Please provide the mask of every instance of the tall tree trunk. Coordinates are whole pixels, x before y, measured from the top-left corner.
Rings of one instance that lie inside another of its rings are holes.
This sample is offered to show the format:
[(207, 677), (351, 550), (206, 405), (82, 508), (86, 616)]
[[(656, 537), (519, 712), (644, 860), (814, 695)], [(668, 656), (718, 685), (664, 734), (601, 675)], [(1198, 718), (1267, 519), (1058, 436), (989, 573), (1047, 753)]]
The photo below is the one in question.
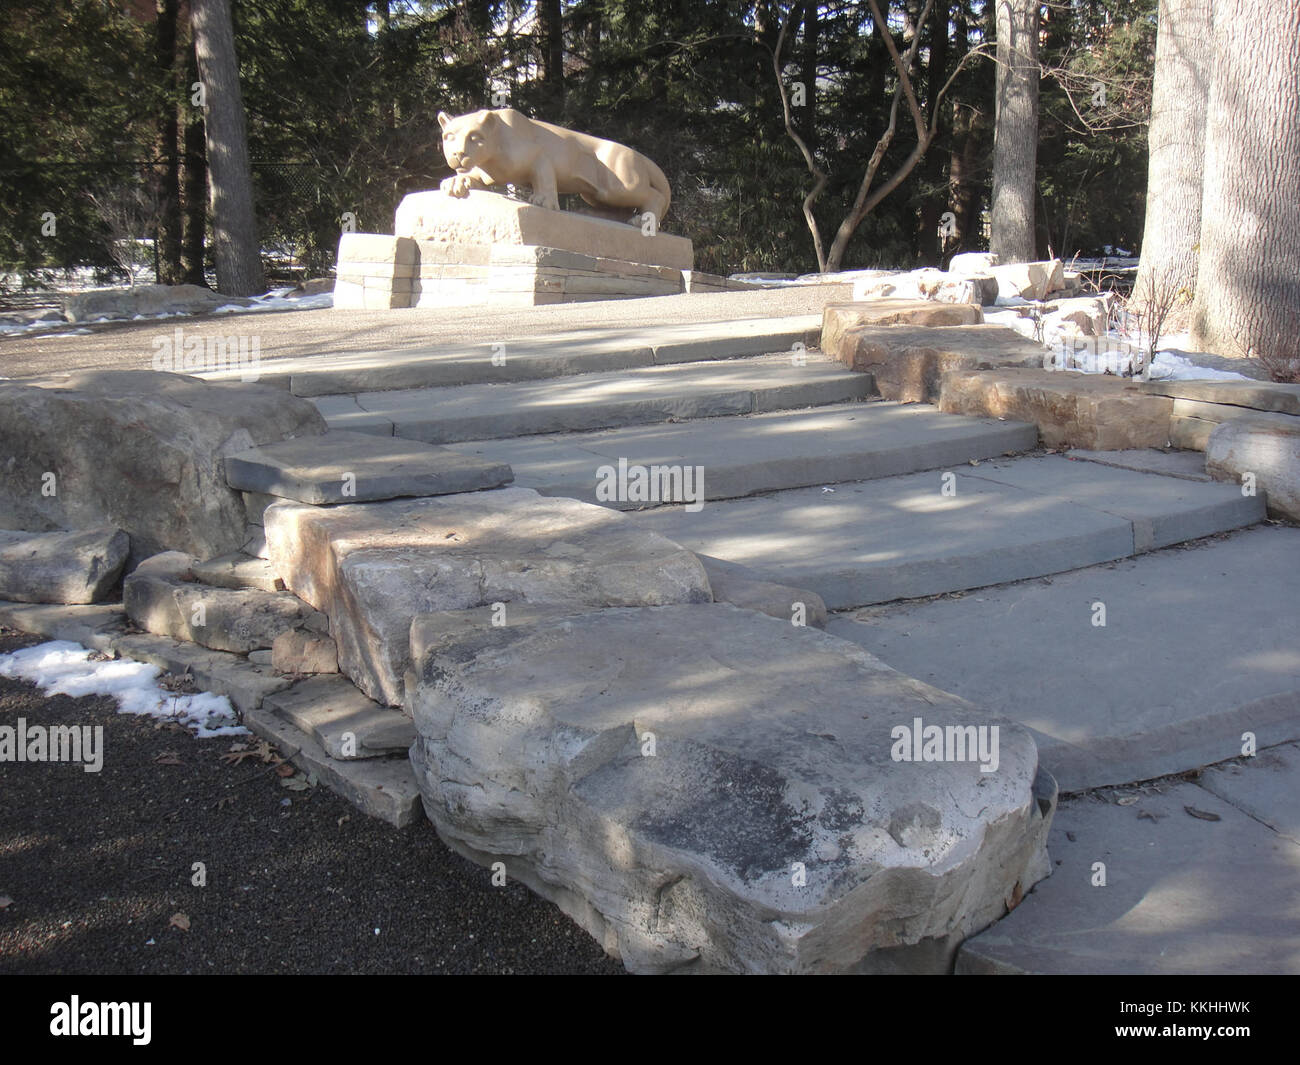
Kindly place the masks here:
[(1197, 348), (1224, 355), (1271, 350), (1300, 327), (1300, 90), (1300, 4), (1261, 2), (1257, 0), (1215, 0), (1213, 15), (1214, 62), (1206, 132), (1198, 278), (1191, 323), (1193, 342)]
[(819, 31), (818, 4), (815, 0), (803, 0), (803, 34), (800, 77), (805, 87), (805, 103), (801, 116), (801, 133), (810, 150), (815, 153), (817, 148), (816, 129), (816, 95), (818, 64)]
[(979, 159), (980, 127), (980, 115), (968, 106), (955, 105), (953, 119), (953, 141), (949, 164), (949, 197), (956, 220), (956, 243), (945, 248), (945, 267), (953, 254), (976, 249), (983, 239), (980, 225), (982, 181), (982, 170)]
[(1140, 295), (1166, 285), (1193, 293), (1197, 278), (1197, 246), (1200, 236), (1206, 118), (1213, 64), (1210, 0), (1160, 0), (1149, 140), (1149, 160), (1145, 223), (1139, 271), (1134, 291)]
[(551, 115), (558, 119), (563, 117), (564, 86), (563, 63), (563, 25), (561, 0), (538, 0), (537, 9), (542, 51), (543, 82), (547, 106)]
[(991, 249), (1004, 263), (1033, 260), (1036, 254), (1035, 223), (1039, 80), (1038, 49), (1040, 10), (1039, 0), (996, 0), (997, 60), (993, 187), (991, 210)]
[(159, 116), (158, 137), (162, 165), (159, 177), (159, 218), (157, 232), (156, 259), (159, 283), (176, 284), (182, 280), (181, 248), (182, 230), (180, 195), (180, 170), (178, 104), (176, 93), (176, 52), (179, 0), (157, 0), (156, 13), (155, 61), (162, 98)]
[(195, 48), (205, 99), (205, 126), (218, 291), (233, 296), (256, 296), (266, 291), (257, 233), (243, 109), (229, 0), (191, 0)]
[[(918, 214), (917, 247), (917, 261), (919, 265), (939, 266), (944, 252), (944, 239), (938, 234), (942, 216), (949, 208), (944, 177), (944, 154), (937, 151), (928, 155), (919, 168), (919, 181), (924, 197)], [(932, 9), (929, 20), (929, 55), (926, 70), (926, 84), (927, 100), (934, 101), (942, 89), (948, 74), (950, 46), (949, 37), (950, 2), (939, 0)], [(941, 119), (936, 136), (942, 138), (947, 129), (947, 122)]]
[(202, 110), (189, 102), (193, 85), (199, 81), (192, 40), (187, 48), (185, 123), (184, 133), (183, 228), (181, 255), (182, 276), (184, 283), (206, 287), (205, 260), (205, 234), (207, 219), (207, 171), (205, 139)]

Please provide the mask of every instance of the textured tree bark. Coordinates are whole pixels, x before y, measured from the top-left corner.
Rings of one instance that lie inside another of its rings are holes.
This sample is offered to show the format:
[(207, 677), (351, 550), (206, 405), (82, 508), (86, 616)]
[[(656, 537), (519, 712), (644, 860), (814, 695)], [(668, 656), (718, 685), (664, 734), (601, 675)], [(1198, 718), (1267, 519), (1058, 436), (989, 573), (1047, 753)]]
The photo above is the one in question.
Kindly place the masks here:
[(949, 165), (949, 196), (956, 219), (956, 241), (945, 248), (943, 265), (946, 267), (952, 256), (961, 252), (975, 250), (983, 243), (980, 222), (983, 176), (988, 172), (980, 166), (980, 115), (969, 107), (953, 105), (953, 141)]
[(543, 56), (543, 81), (552, 112), (557, 118), (562, 117), (564, 90), (563, 55), (563, 28), (561, 0), (538, 0), (537, 9)]
[(176, 47), (179, 0), (157, 0), (156, 9), (155, 63), (160, 85), (165, 87), (159, 115), (158, 138), (162, 165), (159, 177), (159, 221), (157, 233), (158, 281), (164, 284), (176, 284), (182, 281), (181, 247), (182, 225), (181, 219), (179, 126), (176, 93)]
[(1212, 33), (1214, 57), (1205, 146), (1199, 269), (1191, 325), (1193, 343), (1197, 348), (1224, 355), (1271, 350), (1294, 340), (1300, 325), (1300, 3), (1251, 0), (1215, 0)]
[(1149, 140), (1149, 165), (1145, 223), (1139, 272), (1134, 291), (1140, 294), (1167, 285), (1194, 293), (1197, 279), (1197, 247), (1200, 236), (1206, 117), (1213, 63), (1210, 0), (1160, 0)]
[(214, 252), (218, 291), (229, 295), (248, 296), (261, 294), (266, 290), (256, 226), (245, 125), (229, 0), (192, 0), (191, 17), (200, 79), (203, 85), (205, 100), (204, 124), (206, 137)]
[(803, 0), (803, 35), (800, 76), (805, 86), (805, 105), (802, 111), (802, 134), (811, 151), (817, 151), (816, 119), (819, 23), (817, 2), (813, 0)]
[(1038, 49), (1040, 10), (1039, 0), (996, 0), (997, 58), (995, 128), (990, 250), (1000, 256), (1002, 262), (1031, 261), (1036, 257), (1035, 223), (1039, 80)]
[(183, 228), (181, 262), (184, 283), (206, 287), (205, 254), (207, 211), (207, 175), (205, 137), (201, 109), (189, 103), (191, 88), (198, 80), (197, 62), (191, 41), (187, 48), (185, 119), (184, 138), (184, 171), (182, 191), (183, 215)]
[[(944, 158), (941, 152), (936, 151), (928, 154), (919, 168), (918, 180), (924, 195), (918, 214), (917, 245), (917, 266), (938, 266), (942, 260), (946, 240), (940, 236), (939, 229), (943, 214), (950, 209), (947, 195), (947, 184), (944, 179)], [(929, 101), (936, 100), (947, 79), (950, 53), (949, 28), (950, 4), (942, 0), (932, 8), (929, 21), (929, 55), (926, 67), (926, 94)], [(941, 143), (949, 128), (947, 109), (943, 109), (935, 134)]]

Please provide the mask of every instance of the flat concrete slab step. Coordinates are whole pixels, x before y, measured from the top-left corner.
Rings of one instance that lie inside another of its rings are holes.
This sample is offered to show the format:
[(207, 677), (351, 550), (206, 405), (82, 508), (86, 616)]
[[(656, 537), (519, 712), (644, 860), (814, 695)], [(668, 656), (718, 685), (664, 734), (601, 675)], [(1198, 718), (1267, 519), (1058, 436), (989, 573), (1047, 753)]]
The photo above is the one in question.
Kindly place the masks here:
[[(1083, 796), (1061, 802), (1053, 822), (1048, 844), (1054, 868), (1009, 915), (964, 943), (957, 958), (957, 973), (1044, 974), (1203, 975), (1300, 973), (1300, 894), (1295, 890), (1300, 847), (1234, 797), (1226, 801), (1208, 787), (1165, 781), (1138, 789)], [(1281, 820), (1284, 797), (1300, 794), (1300, 770), (1294, 749), (1277, 765), (1263, 752), (1240, 769), (1243, 778), (1268, 775), (1274, 779), (1250, 786), (1271, 791)], [(1127, 1024), (1227, 1024), (1225, 1019), (1133, 1015)], [(1104, 865), (1105, 886), (1096, 886), (1099, 862)]]
[(1067, 458), (1098, 463), (1104, 465), (1203, 482), (1213, 480), (1206, 472), (1205, 456), (1201, 451), (1144, 448), (1110, 451), (1096, 451), (1072, 448), (1065, 453)]
[(542, 381), (364, 393), (354, 396), (321, 397), (315, 401), (331, 428), (395, 436), (435, 443), (511, 437), (784, 410), (865, 399), (873, 392), (872, 376), (847, 370), (838, 363), (813, 351), (797, 366), (789, 354), (711, 362), (656, 366), (618, 372), (579, 375)]
[(344, 676), (333, 675), (315, 677), (301, 681), (288, 690), (269, 696), (264, 702), (265, 706), (302, 731), (313, 735), (331, 758), (342, 760), (378, 757), (408, 751), (416, 736), (412, 721), (401, 711), (381, 706), (366, 696)]
[(1253, 524), (1264, 517), (1263, 499), (1243, 496), (1235, 485), (1201, 483), (1047, 456), (993, 462), (826, 488), (805, 488), (748, 499), (709, 503), (695, 513), (677, 505), (633, 514), (633, 521), (697, 552), (746, 565), (763, 579), (817, 591), (831, 610), (992, 585), (1071, 570), (1123, 558), (1140, 551)]
[(272, 564), (268, 560), (236, 552), (194, 564), (192, 568), (193, 575), (198, 581), (211, 586), (230, 589), (254, 589), (266, 591), (280, 591), (284, 589), (284, 584)]
[(552, 496), (562, 495), (626, 510), (658, 505), (659, 497), (642, 498), (627, 479), (628, 491), (613, 499), (602, 488), (625, 460), (631, 478), (634, 467), (672, 466), (703, 469), (704, 499), (719, 500), (807, 486), (881, 478), (992, 457), (1035, 446), (1037, 429), (1023, 423), (945, 415), (920, 404), (868, 403), (796, 412), (784, 412), (580, 434), (560, 434), (454, 444), (453, 449), (485, 460), (510, 464), (518, 484)]
[[(827, 630), (859, 645), (899, 670), (1033, 728), (1041, 762), (1067, 793), (1188, 771), (1238, 754), (1244, 732), (1254, 732), (1259, 748), (1300, 737), (1300, 651), (1293, 626), (1300, 595), (1300, 529), (1265, 525), (1097, 567), (954, 596), (865, 608), (832, 616)], [(1097, 602), (1105, 606), (1104, 626), (1094, 624)]]
[[(787, 351), (796, 343), (814, 346), (820, 333), (821, 315), (802, 315), (784, 317), (675, 323), (633, 328), (593, 328), (514, 339), (508, 333), (476, 343), (441, 344), (395, 350), (278, 359), (261, 367), (259, 382), (288, 388), (295, 395), (309, 397), (386, 390), (534, 380), (574, 374), (623, 370), (635, 367), (742, 357)], [(238, 379), (238, 369), (200, 375), (211, 379)], [(440, 314), (429, 321), (445, 324), (445, 315)]]
[(404, 756), (347, 760), (332, 758), (316, 738), (267, 709), (245, 711), (242, 721), (254, 734), (276, 745), (288, 760), (309, 774), (315, 774), (319, 782), (354, 805), (365, 814), (381, 819), (399, 828), (412, 824), (423, 816), (415, 776), (409, 759)]
[(485, 460), (415, 441), (380, 438), (369, 434), (332, 430), (319, 436), (291, 439), (225, 456), (226, 482), (233, 488), (319, 505), (453, 494), (496, 487), (511, 482), (510, 468), (500, 462)]

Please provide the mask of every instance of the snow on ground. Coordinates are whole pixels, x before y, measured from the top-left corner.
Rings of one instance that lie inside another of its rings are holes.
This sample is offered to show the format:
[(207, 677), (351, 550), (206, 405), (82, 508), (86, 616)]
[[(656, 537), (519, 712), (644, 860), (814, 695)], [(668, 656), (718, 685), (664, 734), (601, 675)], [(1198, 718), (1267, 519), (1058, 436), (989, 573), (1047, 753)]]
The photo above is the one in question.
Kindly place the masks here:
[[(314, 295), (294, 295), (296, 289), (291, 286), (276, 289), (254, 299), (250, 306), (226, 304), (204, 313), (229, 314), (325, 309), (333, 306), (333, 293), (322, 293)], [(0, 311), (0, 336), (19, 336), (57, 331), (87, 334), (87, 329), (69, 330), (67, 321), (57, 312), (53, 320), (43, 321), (7, 320)], [(89, 319), (90, 322), (158, 320), (179, 317), (191, 317), (187, 312), (173, 311), (150, 315), (136, 314), (129, 319), (100, 316)]]
[[(1138, 340), (1111, 329), (1104, 337), (1082, 337), (1064, 332), (1049, 321), (1038, 322), (1021, 314), (1015, 307), (1031, 305), (1022, 299), (1015, 303), (998, 298), (999, 309), (985, 308), (985, 322), (1009, 327), (1027, 338), (1041, 343), (1046, 353), (1055, 353), (1062, 368), (1093, 374), (1109, 373), (1117, 375), (1132, 371), (1132, 361), (1142, 348)], [(1187, 353), (1194, 353), (1188, 333), (1162, 336), (1149, 372), (1150, 380), (1206, 380), (1247, 379), (1246, 375), (1199, 365)]]
[(0, 656), (0, 676), (26, 680), (36, 683), (46, 695), (63, 694), (73, 697), (108, 695), (118, 700), (119, 712), (146, 715), (178, 722), (193, 730), (199, 738), (248, 734), (248, 730), (237, 724), (235, 711), (226, 697), (207, 692), (185, 695), (166, 691), (155, 682), (162, 672), (159, 667), (125, 658), (113, 660), (92, 660), (88, 649), (72, 641), (52, 641)]

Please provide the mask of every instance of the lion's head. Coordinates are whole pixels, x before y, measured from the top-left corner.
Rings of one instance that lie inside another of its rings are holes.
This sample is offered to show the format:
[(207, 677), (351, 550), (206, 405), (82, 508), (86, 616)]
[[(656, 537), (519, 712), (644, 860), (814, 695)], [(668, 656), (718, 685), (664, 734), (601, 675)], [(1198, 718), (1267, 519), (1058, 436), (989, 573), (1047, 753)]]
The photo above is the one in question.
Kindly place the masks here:
[(443, 153), (449, 166), (459, 172), (466, 172), (476, 167), (483, 167), (494, 158), (500, 118), (491, 110), (481, 110), (454, 118), (441, 111), (437, 116), (442, 132)]

